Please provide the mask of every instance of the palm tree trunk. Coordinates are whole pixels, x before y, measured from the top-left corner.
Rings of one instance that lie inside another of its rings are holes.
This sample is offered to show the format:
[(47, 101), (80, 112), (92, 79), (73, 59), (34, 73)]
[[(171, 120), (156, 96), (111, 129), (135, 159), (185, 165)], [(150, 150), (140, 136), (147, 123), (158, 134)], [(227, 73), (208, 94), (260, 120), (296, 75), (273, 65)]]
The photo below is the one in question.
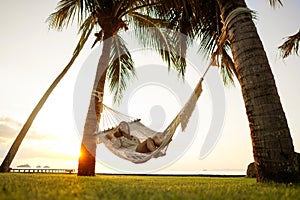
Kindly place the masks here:
[[(82, 140), (79, 160), (78, 167), (78, 176), (95, 176), (95, 166), (96, 162), (95, 158), (96, 154), (96, 139), (94, 135), (98, 130), (99, 124), (103, 106), (102, 102), (102, 98), (91, 95), (90, 102), (85, 123)], [(103, 96), (106, 77), (106, 74), (110, 59), (110, 52), (112, 43), (112, 39), (111, 35), (104, 35), (104, 38), (102, 52), (98, 63), (96, 75), (93, 88), (93, 91), (96, 91)]]
[(71, 59), (65, 68), (53, 82), (44, 94), (38, 103), (33, 110), (25, 123), (19, 133), (8, 152), (0, 167), (0, 172), (9, 172), (9, 169), (12, 162), (22, 142), (33, 122), (35, 118), (52, 92), (57, 85), (60, 81), (65, 75), (71, 67), (74, 62), (78, 56), (86, 41), (90, 32), (89, 32), (82, 42), (78, 44), (77, 49), (74, 53)]
[[(251, 134), (253, 148), (253, 152), (257, 173), (257, 182), (271, 181), (282, 182), (292, 182), (299, 178), (299, 164), (294, 152), (294, 147), (287, 122), (277, 90), (274, 78), (265, 52), (261, 41), (259, 37), (255, 26), (249, 13), (240, 13), (229, 22), (227, 29), (228, 36), (231, 46), (233, 56), (238, 78), (240, 84), (248, 118)], [(221, 11), (221, 18), (225, 20), (229, 13), (238, 7), (247, 7), (244, 0), (218, 0), (218, 4)]]

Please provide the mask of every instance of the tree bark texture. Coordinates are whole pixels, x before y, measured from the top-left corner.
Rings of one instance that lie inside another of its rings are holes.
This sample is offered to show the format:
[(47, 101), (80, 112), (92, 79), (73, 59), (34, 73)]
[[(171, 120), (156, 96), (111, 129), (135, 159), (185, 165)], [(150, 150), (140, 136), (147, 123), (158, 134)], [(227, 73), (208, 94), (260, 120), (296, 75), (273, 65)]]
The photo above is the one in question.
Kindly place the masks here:
[[(79, 160), (78, 167), (78, 176), (95, 176), (95, 170), (96, 158), (95, 160), (96, 152), (96, 139), (94, 134), (97, 133), (101, 115), (102, 111), (102, 98), (97, 97), (91, 94), (90, 102), (84, 127), (83, 136), (82, 140)], [(110, 53), (112, 42), (112, 37), (105, 36), (103, 43), (102, 53), (99, 60), (95, 79), (93, 87), (93, 91), (96, 91), (103, 96), (106, 77), (106, 74), (110, 59)]]
[[(266, 54), (250, 13), (240, 13), (230, 21), (227, 27), (227, 35), (230, 43), (238, 80), (240, 84), (245, 105), (251, 133), (254, 159), (256, 164), (257, 178), (258, 182), (272, 181), (281, 182), (292, 182), (299, 179), (299, 164), (294, 152), (294, 148), (288, 125), (277, 90), (274, 78)], [(247, 7), (244, 0), (218, 0), (222, 19), (225, 20), (229, 13), (238, 7)]]

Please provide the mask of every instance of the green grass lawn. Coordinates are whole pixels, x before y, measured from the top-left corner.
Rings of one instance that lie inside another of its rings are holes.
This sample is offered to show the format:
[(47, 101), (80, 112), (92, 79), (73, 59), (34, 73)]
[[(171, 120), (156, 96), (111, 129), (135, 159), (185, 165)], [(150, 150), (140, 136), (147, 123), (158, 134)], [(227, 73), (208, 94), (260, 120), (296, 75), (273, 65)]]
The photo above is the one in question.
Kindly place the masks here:
[(0, 174), (0, 200), (25, 199), (73, 199), (106, 199), (110, 200), (117, 199), (137, 199), (141, 200), (150, 199), (156, 200), (163, 199), (253, 199), (300, 199), (300, 184), (258, 184), (255, 179), (249, 178), (230, 178), (202, 177), (188, 176), (184, 177), (156, 176), (123, 176), (99, 175), (95, 177), (78, 177), (73, 174), (69, 175), (55, 174), (25, 174), (10, 173), (6, 174)]

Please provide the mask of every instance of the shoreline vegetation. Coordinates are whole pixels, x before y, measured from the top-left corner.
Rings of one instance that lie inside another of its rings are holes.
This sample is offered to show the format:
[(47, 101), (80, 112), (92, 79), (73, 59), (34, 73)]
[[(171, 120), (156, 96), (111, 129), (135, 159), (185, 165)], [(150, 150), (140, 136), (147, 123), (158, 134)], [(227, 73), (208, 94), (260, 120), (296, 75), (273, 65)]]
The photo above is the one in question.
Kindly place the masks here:
[(256, 179), (252, 178), (238, 177), (209, 177), (185, 175), (183, 176), (178, 175), (174, 176), (149, 175), (145, 176), (137, 175), (119, 175), (97, 174), (96, 177), (79, 177), (75, 174), (61, 174), (21, 173), (0, 173), (0, 200), (17, 199), (80, 199), (108, 199), (112, 200), (117, 199), (153, 199), (157, 200), (162, 199), (298, 199), (300, 195), (300, 184), (296, 183), (292, 184), (266, 183), (257, 184)]

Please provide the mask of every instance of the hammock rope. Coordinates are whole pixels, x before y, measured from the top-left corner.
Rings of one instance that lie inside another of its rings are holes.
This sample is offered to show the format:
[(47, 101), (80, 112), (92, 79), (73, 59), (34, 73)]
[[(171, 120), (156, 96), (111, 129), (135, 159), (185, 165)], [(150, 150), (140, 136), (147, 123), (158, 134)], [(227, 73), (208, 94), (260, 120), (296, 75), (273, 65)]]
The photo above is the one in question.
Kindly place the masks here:
[(127, 115), (117, 111), (103, 104), (103, 110), (101, 114), (99, 129), (100, 130), (103, 132), (110, 130), (116, 127), (123, 121), (128, 122), (128, 123), (140, 120), (140, 119), (133, 117)]
[[(206, 70), (203, 75), (200, 79), (194, 90), (186, 103), (183, 107), (168, 126), (163, 132), (157, 132), (147, 127), (140, 122), (140, 119), (128, 116), (113, 109), (103, 104), (103, 111), (101, 115), (100, 124), (104, 127), (99, 127), (99, 131), (96, 135), (98, 143), (102, 143), (114, 154), (119, 157), (134, 163), (143, 163), (153, 158), (157, 158), (166, 155), (166, 151), (179, 124), (181, 124), (182, 131), (186, 131), (185, 130), (188, 124), (190, 118), (195, 108), (198, 99), (202, 92), (202, 83), (207, 72), (214, 62), (214, 57), (210, 62)], [(113, 137), (114, 132), (118, 131), (118, 125), (123, 121), (127, 122), (130, 129), (130, 135), (137, 139), (141, 142), (145, 141), (148, 137), (158, 136), (164, 139), (162, 143), (155, 151), (146, 153), (140, 153), (135, 151), (136, 146), (127, 141), (125, 137), (120, 137), (120, 142), (117, 146), (108, 136)]]

